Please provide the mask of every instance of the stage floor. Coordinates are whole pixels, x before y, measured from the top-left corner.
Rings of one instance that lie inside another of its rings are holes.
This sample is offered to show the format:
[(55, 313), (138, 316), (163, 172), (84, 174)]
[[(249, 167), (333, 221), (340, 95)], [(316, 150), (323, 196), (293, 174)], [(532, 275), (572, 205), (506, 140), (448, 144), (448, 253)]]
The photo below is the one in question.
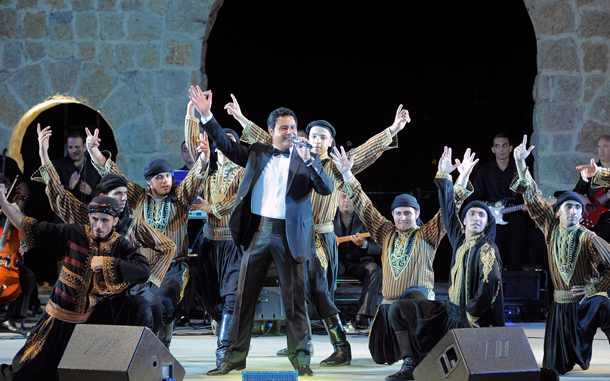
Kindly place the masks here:
[[(353, 359), (351, 366), (336, 368), (322, 368), (317, 364), (331, 353), (331, 347), (327, 336), (314, 335), (314, 355), (312, 361), (313, 377), (301, 377), (301, 379), (324, 380), (383, 380), (386, 375), (396, 372), (401, 364), (388, 365), (376, 365), (370, 357), (368, 349), (368, 337), (363, 334), (347, 335), (352, 347)], [(187, 372), (186, 380), (216, 379), (221, 380), (241, 380), (241, 372), (235, 371), (226, 376), (208, 377), (205, 372), (215, 367), (214, 351), (216, 347), (216, 338), (208, 329), (179, 328), (176, 332), (171, 345), (171, 352), (180, 362)], [(253, 339), (247, 367), (247, 371), (292, 370), (290, 364), (286, 358), (275, 356), (275, 352), (286, 345), (285, 336), (261, 336)], [(577, 380), (598, 381), (610, 379), (610, 348), (606, 336), (598, 329), (593, 348), (593, 359), (588, 371), (575, 370), (561, 377), (561, 380)], [(0, 363), (10, 362), (14, 354), (23, 346), (25, 339), (19, 335), (2, 332), (0, 336)], [(537, 361), (541, 364), (544, 330), (544, 323), (522, 323), (524, 328)]]

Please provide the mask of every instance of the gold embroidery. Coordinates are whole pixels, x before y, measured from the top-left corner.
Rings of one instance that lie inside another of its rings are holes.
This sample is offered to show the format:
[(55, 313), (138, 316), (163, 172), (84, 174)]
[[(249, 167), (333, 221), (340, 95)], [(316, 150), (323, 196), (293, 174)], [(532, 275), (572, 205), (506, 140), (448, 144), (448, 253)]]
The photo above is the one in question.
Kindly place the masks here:
[(52, 316), (48, 315), (47, 319), (45, 320), (40, 329), (34, 332), (28, 337), (24, 350), (24, 354), (20, 360), (20, 365), (32, 359), (37, 356), (42, 348), (51, 329), (55, 320)]
[(73, 272), (64, 266), (62, 266), (59, 281), (70, 287), (77, 290), (81, 288), (83, 284), (83, 277)]
[(189, 269), (188, 265), (185, 264), (185, 270), (183, 271), (182, 280), (182, 286), (180, 294), (180, 298), (178, 302), (179, 304), (181, 300), (182, 301), (184, 294), (184, 292), (189, 281)]
[(321, 265), (324, 269), (324, 274), (326, 277), (328, 265), (328, 259), (326, 251), (326, 249), (323, 244), (323, 243), (318, 234), (315, 234), (316, 253)]
[(557, 226), (553, 238), (553, 255), (559, 274), (568, 287), (575, 268), (581, 250), (583, 233), (585, 231), (583, 227), (578, 226), (574, 229), (566, 229), (560, 226)]
[(388, 260), (395, 280), (398, 280), (410, 261), (415, 246), (418, 239), (417, 231), (421, 228), (418, 227), (406, 233), (398, 232), (394, 232), (394, 238), (389, 245), (388, 254)]
[(218, 168), (210, 178), (210, 183), (211, 203), (216, 204), (224, 201), (229, 190), (230, 190), (235, 178), (239, 173), (240, 167), (232, 162), (227, 160), (223, 164), (218, 166)]
[(489, 273), (493, 270), (493, 266), (495, 262), (495, 253), (493, 247), (486, 242), (481, 249), (480, 260), (483, 265), (483, 282), (489, 283)]

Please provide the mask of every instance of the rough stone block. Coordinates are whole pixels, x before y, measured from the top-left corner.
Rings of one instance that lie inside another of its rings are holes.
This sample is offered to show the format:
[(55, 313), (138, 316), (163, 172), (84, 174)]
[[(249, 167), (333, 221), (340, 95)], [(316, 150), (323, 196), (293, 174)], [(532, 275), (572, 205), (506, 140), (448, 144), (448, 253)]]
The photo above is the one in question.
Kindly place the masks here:
[(554, 35), (574, 32), (575, 28), (574, 16), (571, 10), (570, 5), (568, 0), (560, 0), (556, 1), (552, 1), (541, 5), (530, 10), (530, 16), (538, 36), (549, 35)]
[(49, 5), (51, 9), (65, 9), (66, 7), (66, 5), (65, 0), (45, 0), (45, 2)]
[(558, 75), (553, 77), (552, 99), (554, 102), (571, 101), (575, 102), (579, 100), (582, 90), (582, 77), (578, 75)]
[(583, 59), (583, 64), (585, 72), (597, 71), (606, 72), (608, 65), (608, 59), (609, 51), (607, 43), (602, 43), (590, 41), (587, 41), (582, 43)]
[(585, 38), (600, 36), (598, 37), (610, 38), (610, 11), (603, 12), (591, 10), (581, 11), (580, 27), (579, 30), (581, 36)]
[(4, 124), (8, 126), (13, 126), (17, 124), (26, 110), (22, 106), (17, 100), (6, 84), (0, 84), (0, 104), (3, 106), (0, 110), (0, 123)]
[(605, 76), (601, 74), (594, 74), (590, 75), (586, 75), (585, 83), (584, 102), (590, 102), (601, 87), (603, 87), (606, 82)]
[(183, 40), (170, 39), (166, 41), (167, 51), (166, 55), (165, 60), (166, 64), (183, 66), (191, 64), (191, 51), (190, 42)]
[(130, 15), (128, 21), (128, 35), (130, 39), (138, 41), (156, 40), (161, 38), (163, 20), (163, 16), (147, 13), (137, 12)]
[(72, 8), (74, 11), (78, 11), (89, 10), (94, 8), (94, 0), (72, 0)]
[[(136, 154), (141, 153), (149, 153), (148, 161), (157, 155), (151, 155), (151, 153), (156, 152), (157, 142), (159, 139), (159, 133), (152, 123), (152, 120), (147, 116), (138, 119), (134, 121), (120, 126), (120, 128), (116, 129), (116, 139), (120, 146), (120, 150), (125, 153), (127, 152)], [(143, 166), (139, 169), (141, 174)]]
[(145, 0), (146, 7), (150, 10), (157, 13), (166, 14), (168, 11), (169, 4), (173, 1), (169, 0)]
[(95, 108), (99, 108), (99, 105), (106, 99), (108, 95), (116, 85), (118, 81), (113, 73), (98, 65), (93, 63), (85, 63), (83, 68), (80, 73), (81, 82), (78, 91), (78, 96), (88, 100), (90, 105)]
[(115, 52), (114, 45), (107, 43), (102, 43), (99, 44), (98, 60), (101, 65), (108, 68), (114, 66), (115, 58)]
[(0, 6), (5, 7), (14, 7), (16, 0), (0, 0)]
[(606, 83), (605, 87), (595, 99), (590, 107), (589, 115), (594, 118), (603, 123), (610, 123), (610, 83)]
[(551, 151), (555, 153), (564, 152), (573, 152), (573, 147), (575, 140), (574, 134), (557, 134), (553, 136), (553, 151)]
[(124, 71), (129, 70), (135, 68), (135, 53), (134, 45), (130, 44), (121, 44), (116, 46), (116, 56), (117, 68)]
[(164, 126), (171, 130), (180, 130), (182, 133), (182, 139), (180, 139), (179, 143), (184, 140), (184, 121), (186, 109), (188, 102), (188, 89), (185, 89), (184, 93), (185, 95), (179, 98), (174, 99), (168, 102), (168, 116), (167, 120), (169, 125)]
[(552, 82), (550, 77), (544, 74), (540, 74), (536, 77), (533, 89), (533, 96), (536, 102), (543, 102), (551, 100), (551, 82)]
[(110, 12), (106, 13), (102, 13), (100, 16), (101, 30), (101, 36), (102, 40), (116, 41), (123, 39), (125, 35), (124, 26), (124, 15), (119, 12)]
[(110, 95), (101, 106), (101, 108), (110, 119), (108, 121), (113, 125), (122, 125), (145, 114), (144, 109), (140, 102), (140, 98), (136, 95), (134, 91), (125, 85), (122, 85), (111, 93)]
[(41, 64), (35, 64), (23, 68), (13, 75), (9, 81), (10, 84), (14, 91), (26, 104), (33, 105), (38, 104), (49, 96), (50, 92), (45, 85), (44, 71)]
[(141, 10), (144, 8), (142, 0), (123, 0), (121, 4), (121, 8), (125, 11)]
[(177, 70), (162, 70), (155, 73), (156, 78), (158, 95), (160, 97), (180, 97), (180, 98), (188, 96), (189, 76), (186, 72)]
[(160, 44), (155, 44), (149, 43), (144, 45), (137, 47), (136, 52), (136, 63), (138, 67), (146, 69), (153, 69), (159, 67), (160, 59)]
[(75, 27), (76, 37), (81, 40), (88, 39), (93, 39), (97, 38), (98, 34), (98, 21), (96, 12), (80, 12), (76, 14)]
[(18, 0), (18, 2), (17, 9), (21, 9), (36, 8), (38, 5), (38, 0)]
[(29, 42), (29, 41), (25, 43), (25, 49), (27, 56), (30, 61), (36, 61), (41, 59), (46, 56), (46, 45), (41, 42)]
[(51, 42), (49, 45), (49, 56), (53, 58), (61, 59), (65, 59), (74, 57), (74, 47), (72, 43), (68, 42)]
[[(539, 178), (544, 178), (547, 183), (566, 184), (571, 190), (577, 182), (580, 174), (574, 169), (578, 165), (583, 164), (581, 157), (573, 154), (556, 154), (558, 155), (553, 155), (541, 157), (537, 160), (539, 167)], [(542, 189), (544, 196), (551, 195), (558, 190), (565, 190), (566, 188)]]
[(204, 38), (206, 25), (208, 21), (211, 9), (210, 5), (203, 1), (197, 0), (185, 0), (180, 2), (176, 1), (171, 2), (167, 16), (168, 30), (174, 32), (180, 32), (191, 36), (194, 38)]
[[(159, 150), (162, 151), (171, 152), (173, 151), (177, 153), (180, 151), (181, 144), (184, 139), (184, 133), (183, 129), (176, 128), (172, 130), (164, 130), (162, 138), (160, 141), (160, 145)], [(179, 167), (173, 167), (176, 168), (181, 168)]]
[(117, 0), (98, 0), (98, 10), (105, 11), (112, 10), (116, 8), (117, 4)]
[(23, 37), (26, 39), (39, 39), (45, 37), (46, 33), (46, 26), (47, 16), (46, 12), (40, 12), (38, 13), (26, 13), (23, 23)]
[(543, 40), (538, 42), (539, 71), (549, 70), (575, 72), (579, 71), (578, 55), (576, 45), (572, 38), (564, 38), (566, 39), (552, 40)]
[[(125, 80), (127, 84), (130, 88), (134, 90), (138, 97), (142, 99), (150, 99), (156, 97), (156, 89), (154, 79), (154, 77), (147, 71), (138, 70), (140, 71), (133, 71), (126, 74)], [(150, 106), (151, 110), (154, 107)]]
[(583, 8), (587, 7), (592, 4), (597, 2), (599, 0), (576, 0), (575, 2), (577, 7), (579, 8)]
[(167, 111), (165, 102), (160, 100), (152, 100), (148, 103), (150, 104), (151, 113), (154, 119), (154, 126), (162, 126), (165, 124)]
[(553, 132), (562, 131), (570, 131), (576, 128), (578, 128), (582, 119), (583, 109), (574, 103), (547, 103), (537, 104), (534, 108), (534, 124), (542, 131), (549, 131)]
[(578, 136), (578, 142), (576, 147), (576, 151), (584, 154), (588, 154), (593, 155), (590, 157), (597, 157), (597, 140), (599, 136), (609, 133), (610, 129), (610, 124), (601, 124), (594, 121), (588, 120), (584, 125), (581, 131)]
[(95, 43), (91, 41), (87, 42), (82, 42), (77, 44), (77, 58), (80, 60), (86, 61), (90, 61), (94, 60), (96, 56), (96, 52)]
[(544, 132), (534, 131), (530, 139), (530, 144), (536, 147), (535, 151), (540, 152), (551, 152), (552, 150), (553, 134), (548, 132)]
[(4, 43), (2, 58), (2, 64), (3, 68), (8, 69), (14, 69), (20, 67), (23, 61), (23, 48), (20, 42), (12, 41)]
[(73, 12), (71, 11), (55, 11), (50, 13), (49, 18), (49, 22), (52, 24), (70, 24), (73, 18)]
[(77, 86), (80, 64), (73, 61), (52, 61), (48, 62), (45, 62), (44, 66), (51, 86), (51, 92), (53, 95), (58, 94), (66, 94), (73, 95)]
[(0, 11), (0, 39), (10, 39), (16, 37), (18, 32), (18, 22), (17, 11), (14, 9), (2, 8)]
[(73, 40), (73, 29), (71, 24), (59, 23), (50, 23), (50, 34), (52, 39), (60, 41)]

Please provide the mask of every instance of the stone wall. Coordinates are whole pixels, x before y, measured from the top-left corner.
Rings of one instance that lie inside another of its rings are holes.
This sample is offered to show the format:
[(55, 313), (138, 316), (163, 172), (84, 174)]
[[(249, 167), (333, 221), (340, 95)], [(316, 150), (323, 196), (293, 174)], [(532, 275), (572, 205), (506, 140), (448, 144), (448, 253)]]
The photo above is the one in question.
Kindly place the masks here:
[(535, 174), (545, 195), (550, 195), (556, 190), (572, 190), (580, 175), (574, 169), (575, 165), (586, 163), (593, 157), (597, 158), (596, 140), (599, 135), (610, 133), (610, 80), (608, 63), (610, 47), (610, 0), (524, 0), (536, 33), (538, 51), (537, 62), (538, 72), (533, 91), (535, 102), (533, 144), (537, 147), (534, 152), (536, 157)]
[(183, 136), (184, 116), (188, 99), (187, 89), (190, 84), (207, 85), (207, 79), (203, 73), (202, 56), (211, 27), (223, 0), (0, 0), (0, 145), (8, 146), (10, 142), (20, 142), (11, 146), (10, 155), (18, 160), (23, 126), (17, 128), (25, 113), (51, 97), (65, 95), (100, 112), (113, 129), (120, 151), (118, 162), (127, 175), (142, 182), (141, 168), (152, 157), (164, 157), (177, 167), (183, 165), (178, 152)]

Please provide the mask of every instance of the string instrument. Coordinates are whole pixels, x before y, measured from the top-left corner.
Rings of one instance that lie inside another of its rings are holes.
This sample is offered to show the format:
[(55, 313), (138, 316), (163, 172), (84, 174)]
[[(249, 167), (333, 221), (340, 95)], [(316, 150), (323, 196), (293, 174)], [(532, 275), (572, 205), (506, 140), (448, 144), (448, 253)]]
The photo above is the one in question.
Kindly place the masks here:
[[(505, 221), (503, 219), (504, 214), (512, 213), (518, 211), (525, 209), (526, 204), (522, 204), (511, 206), (507, 206), (507, 199), (503, 199), (493, 203), (489, 202), (485, 202), (491, 211), (497, 225), (506, 225), (509, 223)], [(550, 197), (543, 200), (549, 205), (554, 205), (556, 201), (555, 197)]]
[[(18, 297), (21, 292), (21, 286), (19, 280), (19, 271), (16, 263), (21, 257), (19, 253), (19, 249), (21, 237), (21, 232), (11, 225), (10, 221), (7, 216), (0, 239), (0, 304), (5, 304), (9, 303)], [(17, 177), (7, 193), (8, 196), (17, 182)], [(14, 202), (18, 202), (21, 195), (19, 191), (13, 200)]]
[[(337, 243), (338, 244), (351, 241), (351, 234), (350, 236), (336, 237)], [(353, 235), (360, 237), (361, 238), (367, 238), (371, 236), (370, 233), (366, 232), (364, 233), (359, 233)]]
[(583, 213), (583, 217), (581, 221), (582, 225), (589, 229), (593, 228), (598, 222), (602, 214), (610, 211), (610, 208), (606, 207), (605, 203), (610, 199), (610, 195), (608, 192), (610, 188), (600, 188), (594, 195), (590, 197), (591, 203), (587, 205)]

